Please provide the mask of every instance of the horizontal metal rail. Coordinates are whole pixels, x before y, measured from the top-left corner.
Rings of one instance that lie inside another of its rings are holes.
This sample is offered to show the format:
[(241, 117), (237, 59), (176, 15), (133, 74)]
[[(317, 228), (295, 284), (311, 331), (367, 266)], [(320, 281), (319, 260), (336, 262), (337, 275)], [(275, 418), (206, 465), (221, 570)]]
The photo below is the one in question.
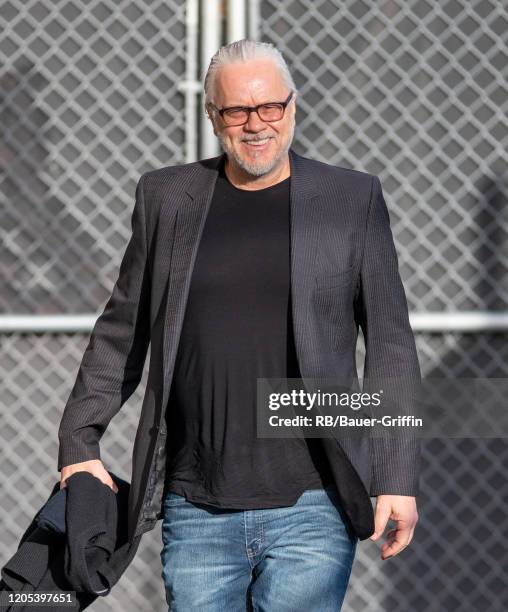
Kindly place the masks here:
[[(410, 313), (410, 322), (414, 332), (425, 333), (443, 333), (452, 332), (469, 333), (492, 332), (508, 332), (508, 312), (476, 311), (463, 311), (461, 312), (416, 312)], [(44, 315), (15, 315), (5, 314), (0, 316), (0, 333), (87, 333), (91, 332), (98, 316), (93, 314), (73, 315), (62, 314)]]

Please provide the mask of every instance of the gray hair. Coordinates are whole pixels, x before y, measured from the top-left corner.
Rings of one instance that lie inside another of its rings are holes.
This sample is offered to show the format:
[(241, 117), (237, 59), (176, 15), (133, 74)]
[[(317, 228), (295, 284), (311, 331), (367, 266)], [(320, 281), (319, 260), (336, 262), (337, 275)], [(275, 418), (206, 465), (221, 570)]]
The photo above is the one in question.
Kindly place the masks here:
[(279, 70), (284, 81), (288, 88), (297, 92), (296, 87), (287, 65), (281, 53), (273, 44), (261, 42), (249, 39), (241, 39), (223, 46), (213, 55), (204, 79), (204, 91), (205, 95), (204, 102), (205, 108), (213, 98), (215, 82), (215, 75), (218, 69), (226, 65), (258, 59), (271, 59)]

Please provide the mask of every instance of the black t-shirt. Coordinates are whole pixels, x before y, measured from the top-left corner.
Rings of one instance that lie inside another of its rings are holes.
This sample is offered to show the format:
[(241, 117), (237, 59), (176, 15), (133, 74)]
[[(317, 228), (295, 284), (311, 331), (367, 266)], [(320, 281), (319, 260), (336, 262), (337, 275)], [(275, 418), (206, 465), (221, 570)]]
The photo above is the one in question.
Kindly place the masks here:
[(290, 291), (290, 177), (264, 189), (252, 191), (237, 188), (229, 182), (221, 166), (196, 257), (176, 360), (166, 415), (168, 433), (165, 489), (183, 495), (189, 500), (224, 508), (245, 509), (292, 506), (305, 489), (322, 487), (332, 482), (328, 463), (318, 438), (263, 439), (256, 436), (256, 377), (300, 378), (293, 337)]

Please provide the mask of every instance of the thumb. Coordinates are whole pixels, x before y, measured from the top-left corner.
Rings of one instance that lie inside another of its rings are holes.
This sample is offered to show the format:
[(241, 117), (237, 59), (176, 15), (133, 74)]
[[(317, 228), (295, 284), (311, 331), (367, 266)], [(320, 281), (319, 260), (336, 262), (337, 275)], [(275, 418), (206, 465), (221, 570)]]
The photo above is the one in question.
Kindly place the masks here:
[(375, 530), (370, 539), (374, 541), (378, 539), (383, 533), (385, 529), (387, 523), (390, 517), (391, 511), (391, 505), (378, 501), (376, 502), (375, 517)]
[(118, 493), (118, 488), (116, 484), (109, 471), (104, 468), (104, 478), (103, 482), (107, 485), (112, 489), (114, 493)]
[(103, 481), (103, 483), (110, 487), (113, 491), (114, 493), (118, 493), (118, 488), (115, 482), (110, 478), (109, 477), (107, 481)]
[(96, 476), (102, 483), (110, 488), (116, 493), (118, 493), (118, 488), (116, 484), (107, 471), (106, 473), (105, 473), (101, 471), (98, 475), (97, 473)]
[(112, 478), (108, 472), (107, 477), (107, 482), (104, 482), (116, 493), (118, 493), (118, 487), (114, 480)]

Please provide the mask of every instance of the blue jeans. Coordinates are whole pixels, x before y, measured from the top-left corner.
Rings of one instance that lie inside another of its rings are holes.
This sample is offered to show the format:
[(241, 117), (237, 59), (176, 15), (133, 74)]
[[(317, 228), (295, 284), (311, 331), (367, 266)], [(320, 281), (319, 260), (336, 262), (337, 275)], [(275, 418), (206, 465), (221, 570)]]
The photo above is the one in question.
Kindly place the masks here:
[(170, 492), (164, 497), (161, 561), (167, 603), (171, 612), (237, 612), (251, 610), (258, 612), (338, 612), (341, 608), (350, 576), (358, 539), (338, 501), (335, 485), (330, 485), (324, 489), (311, 489), (304, 492), (293, 507), (247, 510), (227, 510), (189, 502), (182, 496)]

